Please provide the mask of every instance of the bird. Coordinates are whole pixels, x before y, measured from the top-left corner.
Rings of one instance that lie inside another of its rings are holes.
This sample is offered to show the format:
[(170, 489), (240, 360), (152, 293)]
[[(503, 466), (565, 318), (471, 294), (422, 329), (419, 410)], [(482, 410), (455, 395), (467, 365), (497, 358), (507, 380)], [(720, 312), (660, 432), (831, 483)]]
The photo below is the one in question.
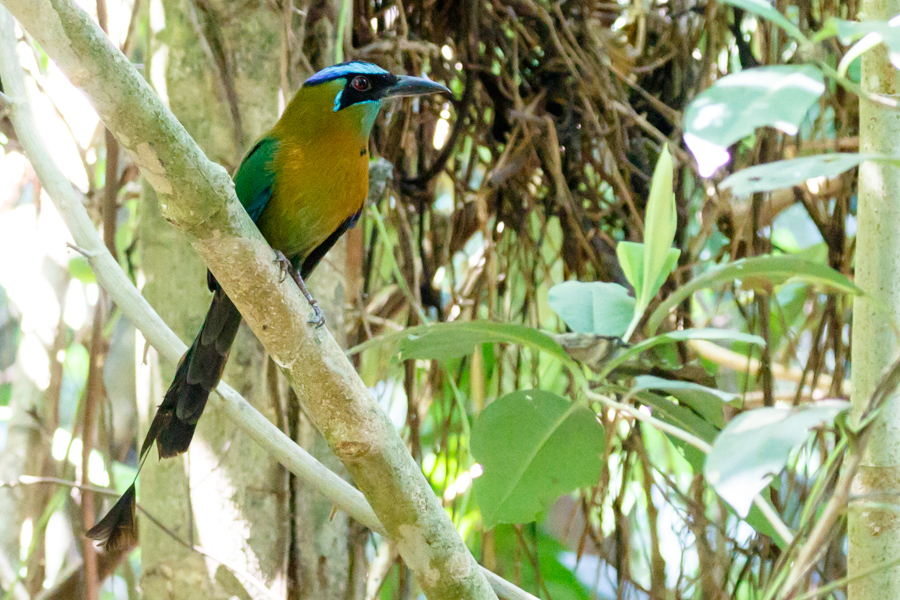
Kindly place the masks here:
[[(383, 103), (393, 98), (452, 93), (446, 86), (423, 77), (396, 75), (370, 62), (352, 61), (324, 68), (305, 80), (275, 125), (251, 147), (234, 173), (235, 192), (241, 204), (275, 252), (275, 260), (291, 275), (315, 311), (311, 323), (318, 327), (324, 324), (322, 312), (304, 283), (334, 243), (359, 220), (368, 191), (369, 136)], [(151, 423), (139, 453), (138, 474), (155, 441), (160, 459), (186, 452), (211, 391), (218, 385), (241, 320), (241, 314), (209, 270), (206, 281), (213, 297), (202, 327), (179, 363), (174, 378)], [(103, 519), (84, 534), (110, 551), (137, 543), (134, 514), (137, 474), (133, 483)]]

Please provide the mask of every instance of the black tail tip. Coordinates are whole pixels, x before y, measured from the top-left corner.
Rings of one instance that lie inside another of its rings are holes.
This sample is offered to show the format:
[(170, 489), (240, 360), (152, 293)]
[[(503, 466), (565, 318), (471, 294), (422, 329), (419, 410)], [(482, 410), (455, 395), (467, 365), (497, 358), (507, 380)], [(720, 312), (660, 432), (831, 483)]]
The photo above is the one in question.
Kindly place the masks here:
[(88, 538), (100, 542), (101, 547), (108, 551), (114, 551), (123, 550), (135, 546), (138, 540), (135, 514), (136, 498), (136, 491), (134, 482), (104, 517), (84, 534)]
[(160, 459), (174, 457), (187, 451), (192, 439), (196, 427), (196, 423), (188, 423), (175, 418), (171, 418), (160, 431), (156, 439), (158, 452)]

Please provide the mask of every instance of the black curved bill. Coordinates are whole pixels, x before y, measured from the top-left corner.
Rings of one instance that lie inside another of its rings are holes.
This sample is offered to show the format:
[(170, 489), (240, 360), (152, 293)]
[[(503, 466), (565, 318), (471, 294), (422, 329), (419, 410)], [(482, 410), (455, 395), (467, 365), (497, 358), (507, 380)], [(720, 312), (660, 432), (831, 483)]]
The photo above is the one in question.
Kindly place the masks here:
[(383, 98), (404, 97), (416, 96), (434, 94), (443, 94), (452, 97), (452, 93), (448, 88), (441, 84), (425, 78), (409, 76), (397, 76), (397, 81), (384, 91)]

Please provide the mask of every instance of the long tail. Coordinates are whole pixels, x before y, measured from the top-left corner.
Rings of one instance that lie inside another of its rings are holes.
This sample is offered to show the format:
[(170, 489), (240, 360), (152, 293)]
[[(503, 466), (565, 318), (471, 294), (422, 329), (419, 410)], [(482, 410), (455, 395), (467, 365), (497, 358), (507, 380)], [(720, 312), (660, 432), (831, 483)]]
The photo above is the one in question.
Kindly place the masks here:
[[(175, 377), (159, 407), (142, 445), (139, 457), (138, 474), (155, 440), (160, 458), (172, 457), (184, 452), (188, 449), (198, 421), (206, 405), (209, 395), (219, 382), (242, 317), (234, 305), (210, 275), (209, 282), (215, 294), (203, 325), (194, 341), (179, 363)], [(137, 535), (135, 518), (135, 482), (104, 517), (84, 535), (100, 542), (108, 550), (124, 549), (136, 545)]]
[(242, 317), (236, 307), (220, 287), (215, 286), (215, 294), (203, 325), (192, 345), (180, 361), (174, 378), (159, 408), (146, 436), (141, 452), (142, 457), (155, 440), (160, 458), (172, 457), (184, 452), (188, 449), (198, 421), (206, 405), (209, 395), (219, 382)]

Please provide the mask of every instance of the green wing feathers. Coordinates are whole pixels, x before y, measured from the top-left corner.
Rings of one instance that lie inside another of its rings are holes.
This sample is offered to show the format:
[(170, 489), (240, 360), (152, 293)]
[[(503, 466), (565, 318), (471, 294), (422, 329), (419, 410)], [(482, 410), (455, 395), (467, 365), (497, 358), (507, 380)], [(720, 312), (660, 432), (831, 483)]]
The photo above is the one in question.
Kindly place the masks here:
[(277, 138), (266, 136), (259, 140), (247, 154), (243, 160), (234, 176), (235, 188), (238, 198), (254, 222), (258, 220), (263, 210), (271, 198), (275, 177), (274, 159), (279, 145)]

